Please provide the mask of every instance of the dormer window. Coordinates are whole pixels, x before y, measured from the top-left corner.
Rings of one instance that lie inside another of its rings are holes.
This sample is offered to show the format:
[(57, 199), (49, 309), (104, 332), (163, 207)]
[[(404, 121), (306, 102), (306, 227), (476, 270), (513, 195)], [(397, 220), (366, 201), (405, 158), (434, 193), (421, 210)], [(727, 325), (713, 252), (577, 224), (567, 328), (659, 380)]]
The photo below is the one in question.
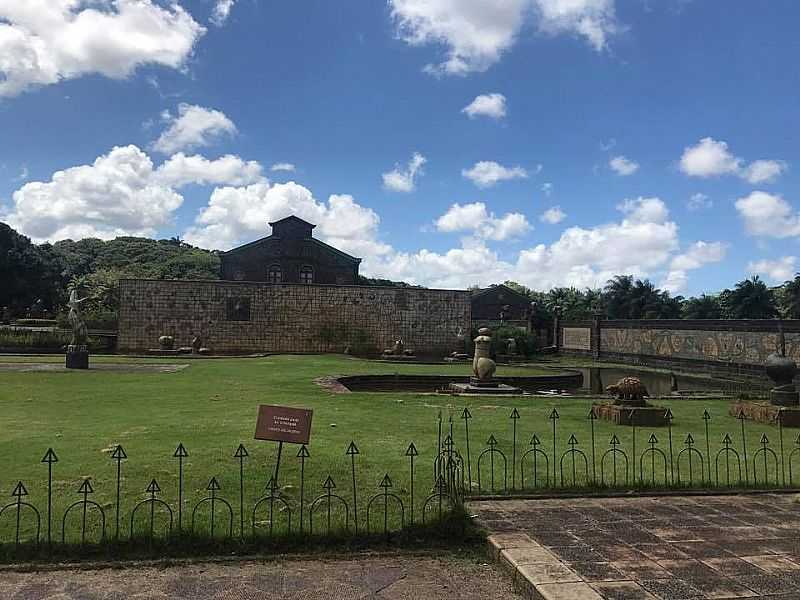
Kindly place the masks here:
[(300, 284), (313, 284), (313, 268), (310, 266), (303, 266), (300, 271)]
[(278, 284), (282, 282), (282, 270), (280, 265), (271, 265), (268, 269), (267, 275), (267, 279), (268, 283), (274, 284)]

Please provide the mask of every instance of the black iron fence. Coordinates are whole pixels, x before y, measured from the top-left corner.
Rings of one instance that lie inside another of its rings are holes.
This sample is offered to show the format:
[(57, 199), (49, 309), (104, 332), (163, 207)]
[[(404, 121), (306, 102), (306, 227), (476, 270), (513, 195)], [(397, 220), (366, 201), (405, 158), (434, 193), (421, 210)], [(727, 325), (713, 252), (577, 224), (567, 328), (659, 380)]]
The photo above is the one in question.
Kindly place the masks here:
[(299, 496), (290, 498), (283, 493), (276, 479), (278, 471), (268, 480), (261, 495), (254, 500), (248, 498), (245, 489), (248, 450), (241, 443), (232, 455), (238, 465), (238, 488), (223, 489), (216, 475), (209, 478), (202, 498), (186, 506), (185, 462), (190, 452), (180, 443), (172, 455), (177, 460), (176, 488), (177, 501), (172, 503), (167, 499), (157, 478), (152, 478), (144, 490), (126, 489), (125, 468), (131, 459), (120, 444), (109, 454), (115, 473), (113, 489), (104, 491), (113, 495), (113, 501), (103, 504), (94, 500), (95, 490), (91, 478), (84, 478), (75, 491), (77, 500), (69, 503), (58, 497), (65, 509), (55, 507), (54, 496), (59, 495), (53, 481), (59, 461), (56, 451), (49, 447), (41, 460), (48, 470), (41, 497), (33, 498), (23, 481), (16, 482), (11, 493), (12, 501), (0, 508), (0, 546), (52, 547), (59, 544), (120, 543), (128, 541), (168, 541), (186, 536), (245, 541), (278, 536), (383, 535), (440, 521), (463, 503), (463, 480), (453, 450), (444, 447), (431, 459), (434, 470), (418, 473), (420, 453), (412, 441), (403, 452), (409, 469), (403, 475), (403, 497), (393, 491), (395, 483), (388, 472), (375, 482), (371, 493), (364, 493), (372, 487), (361, 480), (358, 464), (359, 448), (351, 441), (344, 454), (349, 458), (348, 490), (340, 489), (332, 473), (320, 482), (307, 481), (306, 470), (312, 454), (306, 445), (300, 446), (296, 456), (299, 473)]
[[(560, 416), (556, 407), (550, 412), (546, 429), (539, 420), (540, 431), (522, 431), (520, 412), (515, 407), (509, 414), (508, 438), (492, 432), (476, 452), (470, 449), (470, 424), (474, 416), (467, 407), (460, 414), (462, 433), (458, 434), (454, 416), (449, 419), (449, 432), (442, 441), (442, 448), (451, 450), (465, 466), (464, 488), (467, 496), (584, 489), (626, 490), (688, 488), (719, 489), (744, 488), (771, 489), (794, 486), (800, 482), (800, 434), (789, 444), (785, 443), (783, 421), (780, 412), (773, 427), (766, 425), (754, 447), (751, 429), (756, 426), (739, 412), (737, 430), (712, 433), (710, 412), (705, 410), (689, 423), (683, 422), (680, 438), (676, 438), (673, 429), (673, 413), (668, 409), (665, 428), (652, 428), (616, 426), (607, 438), (596, 433), (596, 414), (590, 410), (587, 416), (588, 427), (579, 432), (563, 431), (559, 426)], [(723, 420), (727, 424), (737, 422), (732, 418)], [(502, 449), (498, 438), (505, 439)], [(457, 437), (463, 446), (458, 449)], [(542, 441), (546, 434), (551, 440)]]

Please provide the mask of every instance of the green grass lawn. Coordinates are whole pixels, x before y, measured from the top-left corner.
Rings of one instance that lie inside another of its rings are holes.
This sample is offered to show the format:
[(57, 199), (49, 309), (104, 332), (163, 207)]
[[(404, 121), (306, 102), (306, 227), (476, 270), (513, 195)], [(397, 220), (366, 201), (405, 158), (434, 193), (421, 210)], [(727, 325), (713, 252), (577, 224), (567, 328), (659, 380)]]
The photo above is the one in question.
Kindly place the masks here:
[[(415, 479), (415, 519), (419, 521), (424, 497), (431, 489), (439, 414), (447, 434), (451, 415), (457, 449), (465, 454), (463, 408), (468, 407), (474, 418), (469, 422), (472, 477), (477, 480), (477, 458), (492, 433), (509, 461), (508, 484), (512, 482), (512, 408), (519, 410), (517, 461), (535, 432), (549, 458), (553, 451), (552, 422), (547, 416), (557, 407), (557, 457), (567, 449), (572, 433), (591, 460), (589, 398), (469, 398), (427, 394), (371, 393), (335, 394), (318, 386), (313, 380), (327, 375), (414, 373), (468, 375), (469, 365), (419, 365), (382, 363), (332, 356), (276, 356), (254, 359), (174, 360), (191, 365), (179, 373), (53, 372), (20, 373), (0, 372), (0, 404), (3, 426), (0, 430), (0, 491), (9, 498), (16, 481), (25, 481), (31, 500), (45, 515), (47, 466), (39, 462), (49, 446), (54, 448), (60, 460), (54, 467), (54, 529), (60, 539), (63, 510), (81, 497), (76, 493), (84, 477), (90, 477), (95, 491), (93, 499), (104, 507), (113, 533), (116, 465), (109, 455), (116, 444), (122, 444), (129, 458), (123, 464), (122, 498), (123, 532), (128, 533), (130, 508), (141, 499), (150, 480), (156, 477), (162, 489), (161, 497), (176, 509), (178, 461), (172, 456), (179, 441), (189, 450), (185, 465), (184, 527), (190, 522), (191, 508), (208, 493), (204, 489), (213, 475), (220, 481), (220, 495), (234, 506), (236, 526), (239, 522), (239, 462), (233, 456), (240, 442), (250, 451), (245, 463), (245, 511), (251, 511), (274, 467), (277, 444), (253, 440), (258, 404), (279, 404), (314, 409), (312, 436), (306, 466), (306, 508), (330, 473), (341, 496), (352, 502), (351, 462), (345, 451), (352, 440), (358, 445), (357, 484), (360, 529), (365, 527), (366, 499), (379, 492), (378, 484), (386, 473), (394, 482), (393, 490), (406, 504), (406, 519), (410, 516), (409, 460), (405, 451), (412, 441), (418, 449)], [(729, 401), (665, 401), (675, 416), (673, 431), (674, 456), (682, 449), (687, 432), (692, 434), (705, 459), (704, 409), (713, 416), (709, 424), (712, 458), (727, 432), (741, 454), (741, 423), (727, 415)], [(285, 445), (280, 480), (284, 493), (294, 505), (300, 500), (298, 446)], [(612, 435), (616, 433), (633, 466), (631, 429), (595, 421), (597, 467)], [(752, 480), (752, 456), (764, 431), (777, 452), (778, 428), (747, 424), (748, 470)], [(499, 367), (498, 375), (528, 375), (552, 372), (541, 368)], [(94, 362), (167, 363), (170, 359), (128, 359), (121, 357), (93, 357)], [(0, 540), (7, 542), (13, 531), (13, 510), (0, 518)], [(2, 357), (0, 362), (63, 361), (62, 356), (42, 358)], [(645, 449), (651, 430), (638, 430), (637, 455)], [(656, 430), (660, 448), (668, 455), (667, 429)], [(785, 430), (786, 466), (796, 432)], [(650, 456), (644, 463), (645, 480), (650, 478)], [(496, 471), (496, 488), (502, 488), (502, 472)], [(570, 455), (564, 462), (567, 476), (571, 477)], [(481, 482), (488, 488), (489, 472), (484, 469)], [(771, 460), (768, 466), (772, 480), (776, 476)], [(70, 532), (81, 515), (76, 510)], [(392, 525), (399, 526), (399, 516), (392, 515)], [(516, 487), (522, 483), (516, 469)], [(758, 475), (763, 480), (763, 460)]]

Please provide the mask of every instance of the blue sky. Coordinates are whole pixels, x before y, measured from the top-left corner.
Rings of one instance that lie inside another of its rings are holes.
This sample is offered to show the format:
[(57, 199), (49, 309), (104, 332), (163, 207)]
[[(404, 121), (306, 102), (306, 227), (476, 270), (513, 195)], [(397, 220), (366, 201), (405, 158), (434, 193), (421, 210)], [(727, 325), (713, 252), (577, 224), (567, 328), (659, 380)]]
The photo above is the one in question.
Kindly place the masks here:
[(442, 287), (462, 287), (514, 279), (541, 290), (555, 285), (598, 286), (615, 273), (633, 273), (684, 295), (713, 292), (755, 273), (776, 284), (798, 270), (797, 148), (800, 117), (797, 25), (800, 7), (788, 0), (748, 3), (683, 0), (496, 0), (491, 7), (479, 0), (376, 0), (272, 2), (265, 0), (33, 0), (0, 2), (0, 218), (37, 241), (122, 235), (178, 236), (203, 247), (224, 249), (268, 234), (267, 222), (293, 212), (317, 224), (320, 237), (364, 259), (364, 273)]

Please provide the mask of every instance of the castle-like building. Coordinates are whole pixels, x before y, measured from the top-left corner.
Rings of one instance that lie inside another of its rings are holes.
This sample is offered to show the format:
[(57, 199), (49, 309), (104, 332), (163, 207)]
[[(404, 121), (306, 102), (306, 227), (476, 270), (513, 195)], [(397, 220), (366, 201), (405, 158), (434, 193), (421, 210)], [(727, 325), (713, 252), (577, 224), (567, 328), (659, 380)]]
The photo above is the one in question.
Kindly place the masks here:
[(349, 255), (313, 237), (313, 230), (316, 226), (295, 216), (290, 216), (271, 223), (272, 234), (221, 254), (221, 280), (263, 282), (274, 284), (290, 283), (328, 285), (354, 285), (358, 283), (360, 259)]

